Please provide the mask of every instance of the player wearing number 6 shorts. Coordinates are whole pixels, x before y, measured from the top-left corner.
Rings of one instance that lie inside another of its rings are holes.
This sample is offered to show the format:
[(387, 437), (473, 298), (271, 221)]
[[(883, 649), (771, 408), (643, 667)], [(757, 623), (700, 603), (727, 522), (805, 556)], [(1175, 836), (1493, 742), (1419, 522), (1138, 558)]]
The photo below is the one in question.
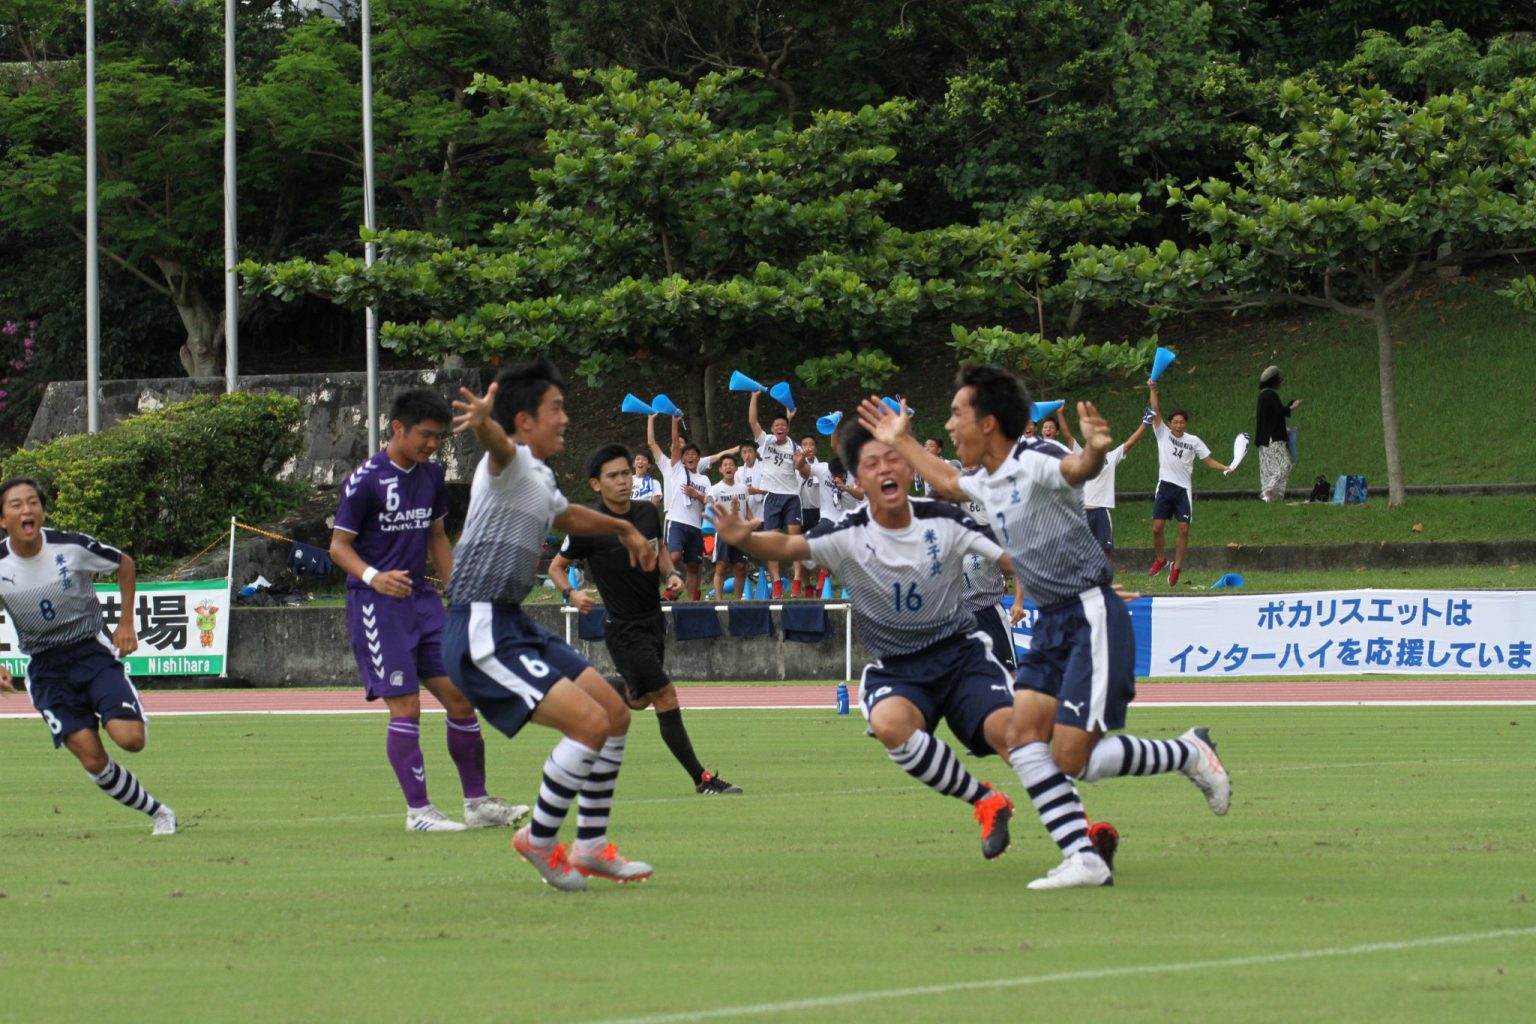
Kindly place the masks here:
[[(0, 597), (16, 631), (21, 652), (29, 657), (25, 683), (33, 704), (51, 731), (55, 748), (68, 747), (101, 790), (122, 804), (151, 816), (153, 835), (168, 835), (177, 832), (176, 814), (149, 794), (131, 772), (110, 758), (97, 731), (102, 727), (122, 751), (142, 751), (146, 742), (145, 718), (136, 689), (129, 682), (121, 659), (138, 648), (133, 613), (136, 584), (135, 562), (124, 552), (87, 535), (44, 527), (46, 511), (40, 486), (31, 479), (17, 477), (0, 484), (0, 517), (6, 536), (0, 543)], [(106, 636), (104, 615), (93, 588), (94, 573), (117, 572), (123, 613), (110, 639)], [(15, 693), (15, 682), (10, 670), (0, 663), (0, 693)]]

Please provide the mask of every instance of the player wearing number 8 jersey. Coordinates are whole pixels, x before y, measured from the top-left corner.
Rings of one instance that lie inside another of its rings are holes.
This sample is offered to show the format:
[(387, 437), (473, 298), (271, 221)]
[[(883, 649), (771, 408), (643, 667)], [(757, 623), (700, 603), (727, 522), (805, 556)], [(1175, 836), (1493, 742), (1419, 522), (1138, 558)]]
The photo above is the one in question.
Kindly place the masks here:
[(1006, 753), (1006, 733), (1013, 703), (1012, 681), (964, 602), (963, 559), (972, 552), (992, 561), (1005, 556), (988, 531), (951, 504), (909, 498), (913, 471), (900, 454), (854, 425), (843, 436), (844, 462), (856, 468), (858, 482), (868, 495), (869, 508), (851, 513), (840, 522), (821, 524), (808, 536), (753, 532), (742, 516), (722, 503), (711, 506), (720, 538), (761, 558), (816, 562), (833, 570), (848, 588), (858, 635), (876, 660), (863, 670), (859, 701), (872, 733), (902, 769), (941, 794), (969, 802), (982, 826), (982, 851), (989, 860), (1006, 850), (1012, 805), (1006, 796), (974, 778), (934, 730), (941, 718), (972, 754)]
[(967, 477), (924, 450), (908, 433), (908, 416), (869, 399), (860, 406), (860, 422), (913, 461), (939, 494), (956, 500), (975, 499), (984, 505), (1029, 598), (1040, 607), (1030, 649), (1020, 660), (1014, 718), (1008, 730), (1008, 756), (1064, 860), (1029, 887), (1043, 889), (1112, 884), (1111, 867), (1094, 851), (1073, 777), (1087, 781), (1118, 775), (1149, 775), (1182, 769), (1202, 791), (1215, 814), (1227, 812), (1231, 784), (1204, 729), (1192, 729), (1175, 741), (1104, 735), (1124, 725), (1126, 708), (1134, 696), (1134, 640), (1128, 610), (1111, 586), (1112, 572), (1083, 515), (1080, 488), (1099, 473), (1112, 442), (1107, 425), (1090, 403), (1078, 404), (1083, 452), (1069, 456), (1058, 446), (1017, 441), (1032, 403), (1025, 385), (1004, 369), (972, 365), (961, 368), (947, 426), (963, 463), (982, 467)]
[[(145, 791), (133, 774), (110, 758), (99, 736), (98, 722), (120, 749), (135, 753), (146, 744), (145, 720), (138, 694), (127, 678), (121, 659), (138, 647), (133, 611), (136, 586), (135, 563), (130, 556), (85, 534), (44, 528), (45, 509), (39, 484), (28, 478), (13, 478), (0, 485), (0, 519), (7, 535), (0, 543), (0, 598), (17, 632), (19, 647), (30, 659), (26, 672), (28, 694), (51, 731), (55, 748), (68, 747), (102, 791), (120, 803), (151, 816), (155, 836), (176, 833), (176, 814)], [(118, 575), (123, 613), (110, 639), (106, 636), (104, 617), (93, 587), (93, 574), (113, 571)], [(0, 664), (0, 692), (15, 692), (12, 673)]]
[[(457, 549), (449, 590), (449, 614), (444, 636), (444, 660), (451, 679), (489, 722), (511, 738), (530, 720), (564, 734), (546, 761), (532, 823), (515, 834), (512, 846), (549, 884), (564, 891), (585, 889), (587, 875), (636, 882), (651, 876), (650, 866), (622, 857), (606, 834), (631, 716), (626, 704), (601, 676), (569, 646), (524, 614), (520, 604), (534, 585), (542, 547), (551, 525), (576, 536), (618, 535), (633, 563), (651, 571), (657, 554), (632, 523), (567, 503), (544, 460), (562, 451), (567, 424), (561, 376), (546, 359), (505, 368), (482, 398), (463, 388), (455, 404), (454, 430), (473, 430), (487, 451), (475, 471), (466, 523)], [(578, 831), (572, 853), (556, 838), (573, 802), (578, 803)]]

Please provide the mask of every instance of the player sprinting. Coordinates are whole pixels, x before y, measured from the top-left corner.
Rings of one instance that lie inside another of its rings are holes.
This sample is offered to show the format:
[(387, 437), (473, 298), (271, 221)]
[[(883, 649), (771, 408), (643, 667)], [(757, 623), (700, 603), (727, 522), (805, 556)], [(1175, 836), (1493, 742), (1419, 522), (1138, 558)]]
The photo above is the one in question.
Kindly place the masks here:
[[(1150, 407), (1153, 412), (1152, 424), (1159, 458), (1159, 480), (1154, 498), (1153, 517), (1154, 561), (1147, 575), (1157, 577), (1165, 566), (1169, 566), (1169, 586), (1177, 584), (1187, 550), (1192, 514), (1192, 478), (1194, 461), (1198, 459), (1211, 468), (1230, 474), (1231, 468), (1211, 456), (1209, 447), (1197, 436), (1186, 432), (1188, 414), (1182, 409), (1174, 410), (1165, 422), (1162, 416), (1157, 382), (1148, 382)], [(1165, 523), (1172, 518), (1177, 524), (1174, 558), (1170, 566), (1165, 557)]]
[[(765, 491), (761, 530), (771, 532), (782, 530), (788, 535), (797, 536), (802, 534), (799, 479), (796, 463), (798, 448), (788, 435), (794, 409), (772, 418), (771, 433), (763, 431), (758, 414), (760, 391), (754, 391), (749, 400), (748, 422), (758, 449), (757, 474), (757, 487)], [(774, 600), (783, 597), (783, 580), (780, 575), (780, 561), (776, 557), (767, 563), (773, 580), (771, 596)], [(794, 564), (791, 597), (802, 596), (803, 571), (797, 560)]]
[(834, 570), (848, 589), (859, 636), (875, 660), (862, 671), (859, 703), (873, 733), (899, 767), (937, 792), (969, 803), (981, 828), (983, 856), (991, 860), (1007, 850), (1012, 804), (1008, 797), (972, 776), (946, 743), (933, 733), (941, 717), (972, 755), (1006, 754), (1006, 736), (1014, 701), (1011, 677), (993, 652), (990, 637), (976, 628), (974, 615), (964, 608), (961, 561), (972, 552), (994, 560), (1005, 556), (988, 532), (950, 503), (909, 497), (913, 470), (900, 453), (855, 424), (842, 432), (843, 458), (868, 496), (868, 507), (821, 526), (810, 537), (752, 531), (749, 523), (723, 503), (711, 506), (718, 535), (760, 557), (796, 561), (811, 559)]
[(1126, 710), (1134, 695), (1134, 640), (1128, 609), (1111, 585), (1113, 574), (1083, 515), (1080, 488), (1100, 472), (1113, 439), (1092, 403), (1078, 403), (1083, 453), (1070, 456), (1054, 445), (1018, 441), (1032, 403), (1027, 389), (1015, 376), (995, 366), (972, 365), (961, 368), (947, 426), (962, 461), (981, 468), (968, 477), (925, 452), (908, 431), (908, 418), (871, 399), (860, 405), (860, 421), (917, 464), (939, 494), (959, 501), (972, 497), (984, 505), (1027, 595), (1039, 608), (1030, 650), (1020, 659), (1017, 698), (1007, 740), (1008, 755), (1045, 827), (1062, 852), (1063, 861), (1029, 887), (1048, 889), (1112, 884), (1112, 869), (1094, 849), (1073, 777), (1087, 782), (1118, 775), (1150, 775), (1180, 770), (1203, 792), (1212, 811), (1224, 815), (1230, 803), (1231, 782), (1204, 728), (1193, 728), (1174, 741), (1104, 735), (1124, 727)]
[[(473, 430), (485, 449), (471, 485), (470, 506), (451, 577), (444, 654), (449, 676), (486, 719), (508, 737), (515, 737), (530, 720), (563, 734), (547, 758), (532, 821), (513, 836), (513, 848), (553, 887), (566, 891), (585, 889), (587, 875), (635, 882), (651, 876), (651, 866), (624, 858), (606, 837), (614, 792), (623, 759), (630, 713), (622, 699), (582, 657), (522, 611), (521, 603), (535, 584), (538, 562), (551, 524), (576, 536), (617, 535), (635, 565), (650, 571), (658, 558), (649, 541), (629, 522), (566, 502), (544, 460), (562, 451), (567, 423), (561, 376), (546, 359), (504, 368), (483, 397), (461, 387), (453, 423), (455, 431)], [(569, 853), (557, 836), (573, 802), (578, 803), (578, 835)]]
[[(137, 571), (131, 556), (86, 534), (45, 527), (46, 510), (40, 486), (31, 478), (15, 477), (0, 484), (0, 519), (6, 535), (0, 542), (0, 598), (17, 633), (20, 650), (30, 658), (26, 671), (26, 691), (52, 734), (55, 749), (67, 747), (105, 795), (152, 818), (152, 835), (173, 835), (179, 826), (173, 809), (152, 797), (133, 774), (108, 755), (98, 732), (102, 728), (122, 751), (141, 752), (147, 740), (144, 711), (121, 660), (139, 647), (133, 618)], [(117, 572), (121, 613), (110, 639), (106, 634), (104, 615), (93, 586), (94, 574)], [(9, 669), (0, 663), (0, 692), (16, 693), (15, 681)]]
[[(739, 794), (742, 790), (705, 769), (697, 757), (684, 724), (677, 693), (664, 668), (665, 630), (659, 587), (665, 580), (669, 600), (682, 590), (683, 582), (661, 540), (660, 518), (650, 503), (629, 501), (624, 447), (613, 443), (597, 449), (587, 460), (589, 484), (600, 497), (593, 510), (632, 524), (656, 551), (656, 566), (649, 570), (632, 565), (629, 552), (616, 536), (568, 536), (549, 568), (549, 574), (570, 604), (585, 613), (596, 603), (592, 591), (572, 589), (567, 569), (574, 562), (583, 562), (607, 610), (604, 641), (622, 680), (620, 693), (632, 709), (654, 707), (659, 731), (670, 752), (689, 775), (700, 795)], [(734, 460), (726, 455), (721, 464), (733, 467)]]
[[(428, 558), (443, 580), (452, 572), (452, 549), (443, 524), (448, 512), (444, 467), (432, 458), (452, 421), (452, 411), (444, 397), (426, 389), (399, 394), (390, 409), (390, 438), (385, 447), (359, 466), (345, 481), (329, 550), (332, 560), (347, 573), (346, 614), (349, 635), (368, 701), (383, 700), (389, 711), (385, 753), (405, 797), (407, 832), (443, 832), (518, 824), (527, 818), (530, 809), (486, 794), (484, 740), (473, 707), (449, 679), (442, 658), (442, 635), (446, 617), (442, 599), (425, 574)], [(421, 688), (425, 687), (445, 707), (447, 748), (460, 776), (464, 805), (464, 823), (451, 820), (430, 802), (420, 738)]]

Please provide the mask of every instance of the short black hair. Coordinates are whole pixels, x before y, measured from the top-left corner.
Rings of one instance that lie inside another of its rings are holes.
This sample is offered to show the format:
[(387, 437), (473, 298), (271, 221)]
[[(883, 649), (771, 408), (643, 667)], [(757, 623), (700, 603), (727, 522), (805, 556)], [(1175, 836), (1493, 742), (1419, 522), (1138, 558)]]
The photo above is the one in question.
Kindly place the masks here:
[(515, 433), (515, 416), (521, 412), (535, 416), (547, 392), (552, 388), (565, 389), (565, 381), (548, 357), (540, 357), (504, 368), (495, 379), (498, 390), (491, 414), (509, 435)]
[(942, 450), (943, 444), (943, 440), (933, 436), (929, 436), (924, 439), (924, 445), (931, 441), (939, 445)]
[(856, 422), (847, 427), (843, 434), (841, 450), (843, 462), (856, 476), (863, 447), (871, 441), (875, 440), (874, 435), (860, 424)]
[(437, 392), (425, 388), (405, 392), (395, 397), (390, 408), (389, 421), (399, 421), (407, 431), (422, 422), (435, 422), (448, 426), (453, 420), (452, 410), (447, 400)]
[(680, 450), (680, 456), (685, 455), (690, 451), (700, 454), (702, 454), (701, 450), (697, 444), (692, 442), (688, 442), (683, 445)]
[(956, 390), (967, 387), (973, 388), (971, 403), (978, 422), (989, 415), (995, 417), (1003, 434), (1010, 438), (1016, 438), (1022, 434), (1031, 417), (1032, 398), (1026, 385), (1014, 374), (1000, 367), (989, 364), (967, 364), (958, 371), (955, 380)]
[(785, 413), (781, 413), (771, 418), (770, 426), (781, 420), (785, 421), (787, 427), (790, 421), (788, 417)]
[(33, 488), (46, 511), (48, 507), (48, 501), (46, 493), (40, 483), (35, 478), (24, 476), (17, 476), (6, 479), (0, 486), (0, 508), (4, 505), (5, 497), (11, 489), (20, 486), (29, 486)]
[(623, 445), (616, 443), (608, 443), (597, 448), (590, 454), (586, 462), (586, 475), (589, 480), (600, 478), (602, 467), (615, 459), (623, 459), (627, 465), (632, 465), (632, 459), (629, 450)]
[(1165, 422), (1169, 421), (1176, 416), (1181, 416), (1185, 418), (1187, 423), (1190, 417), (1187, 411), (1181, 408), (1176, 408), (1169, 413), (1165, 418)]
[(818, 441), (818, 439), (815, 434), (807, 433), (800, 438), (802, 445), (805, 440), (810, 440), (814, 443)]
[(828, 461), (828, 467), (829, 475), (834, 478), (847, 476), (847, 469), (845, 464), (841, 457), (835, 456)]
[(738, 455), (727, 453), (721, 456), (719, 461), (723, 464), (727, 459), (734, 465), (739, 464), (739, 460)]

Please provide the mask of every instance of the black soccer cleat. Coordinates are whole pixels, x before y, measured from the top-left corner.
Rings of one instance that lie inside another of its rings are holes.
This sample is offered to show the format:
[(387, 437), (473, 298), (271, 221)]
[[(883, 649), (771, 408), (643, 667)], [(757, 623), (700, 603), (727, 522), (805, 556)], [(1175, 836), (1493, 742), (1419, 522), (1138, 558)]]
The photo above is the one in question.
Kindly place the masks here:
[(1112, 871), (1114, 867), (1114, 859), (1118, 849), (1119, 837), (1117, 829), (1108, 822), (1090, 823), (1088, 827), (1088, 837), (1098, 855)]
[(696, 792), (701, 795), (730, 795), (743, 793), (742, 788), (728, 782), (705, 770), (701, 779), (696, 785)]

